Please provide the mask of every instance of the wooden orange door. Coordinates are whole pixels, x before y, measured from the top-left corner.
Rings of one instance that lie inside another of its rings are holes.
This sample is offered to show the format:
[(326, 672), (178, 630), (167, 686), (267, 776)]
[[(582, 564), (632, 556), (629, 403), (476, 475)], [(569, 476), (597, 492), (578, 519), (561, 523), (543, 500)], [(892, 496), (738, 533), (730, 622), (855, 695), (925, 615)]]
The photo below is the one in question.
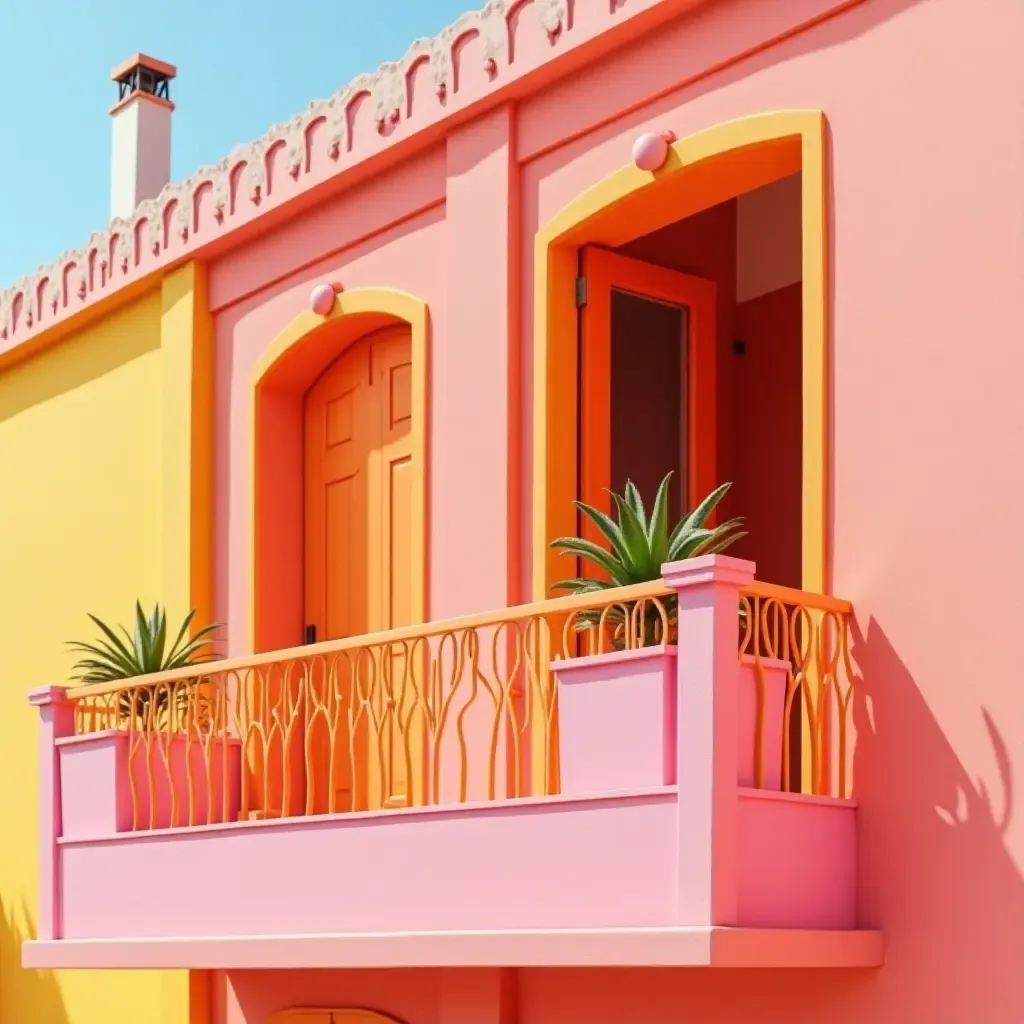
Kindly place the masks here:
[[(380, 629), (390, 629), (412, 624), (412, 543), (411, 340), (408, 328), (395, 328), (375, 336), (371, 354), (372, 388), (379, 397), (380, 444), (371, 460), (371, 479), (379, 498), (380, 517), (371, 522), (371, 550), (376, 570), (371, 577), (371, 593)], [(422, 802), (423, 729), (415, 708), (417, 694), (411, 673), (422, 665), (421, 651), (410, 651), (406, 644), (396, 644), (382, 650), (376, 710), (379, 726), (371, 744), (368, 798), (371, 806), (396, 807)]]
[(305, 592), (306, 624), (315, 628), (318, 641), (368, 633), (371, 625), (369, 552), (367, 542), (371, 514), (379, 514), (369, 477), (371, 452), (377, 443), (379, 413), (370, 386), (370, 345), (362, 340), (347, 350), (321, 377), (307, 395), (305, 433), (306, 490), (305, 501)]
[[(307, 630), (312, 627), (320, 641), (383, 631), (409, 622), (412, 538), (411, 341), (407, 326), (381, 330), (354, 344), (323, 374), (307, 395), (305, 427), (305, 599)], [(401, 651), (375, 648), (363, 655), (337, 658), (317, 667), (311, 735), (317, 753), (310, 758), (314, 810), (344, 810), (404, 804), (410, 800), (409, 755), (403, 731), (405, 717), (390, 698), (405, 695), (405, 711), (412, 696)]]
[[(649, 511), (659, 481), (670, 469), (675, 473), (671, 503), (673, 516), (680, 515), (716, 487), (716, 294), (714, 282), (590, 247), (583, 250), (582, 269), (586, 292), (581, 314), (580, 405), (580, 493), (583, 501), (614, 516), (609, 490), (621, 492), (628, 478), (634, 480)], [(586, 518), (579, 524), (588, 540), (604, 541)]]

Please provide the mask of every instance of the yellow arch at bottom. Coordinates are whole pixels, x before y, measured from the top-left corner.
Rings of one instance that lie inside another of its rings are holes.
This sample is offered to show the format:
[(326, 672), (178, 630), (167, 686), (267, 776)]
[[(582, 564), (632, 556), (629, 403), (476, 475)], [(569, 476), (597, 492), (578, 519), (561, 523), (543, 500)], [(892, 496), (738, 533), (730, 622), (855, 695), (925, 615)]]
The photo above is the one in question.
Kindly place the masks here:
[(397, 1024), (395, 1019), (373, 1011), (358, 1009), (292, 1009), (275, 1014), (266, 1020), (264, 1024)]
[(423, 621), (426, 614), (426, 490), (429, 312), (426, 302), (404, 291), (388, 288), (362, 288), (338, 293), (331, 311), (322, 317), (309, 310), (298, 315), (276, 335), (257, 361), (252, 374), (249, 401), (248, 425), (250, 478), (249, 485), (250, 562), (249, 567), (249, 651), (256, 651), (258, 524), (258, 508), (256, 490), (258, 454), (257, 447), (257, 407), (261, 388), (274, 385), (278, 377), (284, 375), (286, 360), (298, 344), (329, 325), (341, 321), (350, 331), (352, 341), (380, 327), (397, 321), (407, 323), (411, 330), (411, 439), (413, 470), (411, 519), (413, 526), (411, 561), (412, 569), (410, 608), (415, 622)]

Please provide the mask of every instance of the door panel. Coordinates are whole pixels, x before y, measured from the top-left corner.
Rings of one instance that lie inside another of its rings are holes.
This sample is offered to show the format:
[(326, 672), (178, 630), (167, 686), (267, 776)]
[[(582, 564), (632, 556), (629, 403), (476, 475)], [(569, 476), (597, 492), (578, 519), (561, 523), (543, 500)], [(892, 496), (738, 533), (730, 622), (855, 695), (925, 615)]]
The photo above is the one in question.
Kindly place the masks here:
[[(380, 560), (379, 591), (381, 628), (388, 629), (411, 624), (412, 530), (411, 340), (408, 330), (398, 329), (381, 333), (374, 342), (372, 357), (374, 384), (381, 396), (381, 436), (379, 474), (382, 513), (379, 555)], [(412, 674), (418, 652), (411, 652), (406, 644), (395, 644), (385, 651), (383, 669), (385, 684), (381, 693), (394, 701), (381, 707), (379, 762), (371, 757), (371, 764), (384, 763), (383, 777), (377, 769), (375, 803), (384, 806), (405, 806), (422, 800), (410, 790), (410, 774), (414, 782), (422, 779), (423, 732), (415, 706), (417, 695)]]
[(306, 556), (305, 597), (307, 624), (315, 625), (320, 641), (367, 632), (371, 619), (368, 598), (369, 573), (366, 540), (372, 493), (367, 459), (376, 442), (370, 382), (369, 347), (360, 342), (345, 352), (326, 372), (307, 394), (305, 425), (306, 498), (305, 503)]
[[(583, 252), (582, 270), (587, 283), (587, 300), (581, 316), (580, 499), (614, 516), (608, 489), (621, 491), (627, 477), (633, 479), (649, 507), (666, 466), (674, 470), (679, 484), (670, 504), (678, 515), (716, 487), (716, 342), (715, 283), (599, 249), (587, 247)], [(605, 541), (589, 521), (581, 516), (582, 535), (601, 544)]]
[(378, 475), (373, 484), (380, 494), (381, 524), (379, 556), (379, 628), (388, 629), (410, 624), (410, 565), (412, 533), (410, 472), (412, 453), (411, 417), (411, 341), (408, 329), (396, 328), (375, 336), (372, 352), (374, 387), (380, 397), (380, 457), (374, 468)]
[[(318, 641), (365, 633), (370, 625), (368, 582), (371, 572), (366, 544), (371, 495), (367, 458), (375, 442), (371, 401), (369, 347), (358, 342), (333, 363), (308, 392), (305, 407), (305, 597), (306, 625), (315, 627)], [(344, 810), (358, 806), (350, 750), (355, 750), (357, 763), (365, 759), (365, 729), (349, 730), (348, 708), (353, 695), (344, 658), (325, 658), (313, 662), (305, 712), (307, 745), (300, 760), (305, 781), (305, 811), (315, 813)]]
[[(306, 403), (306, 622), (316, 627), (318, 640), (327, 640), (382, 631), (411, 622), (410, 586), (411, 572), (411, 338), (407, 326), (382, 330), (354, 344), (328, 369), (309, 392)], [(400, 713), (389, 699), (408, 681), (401, 650), (385, 650), (380, 659), (341, 655), (315, 664), (308, 713), (312, 769), (307, 791), (314, 813), (405, 804), (410, 800), (409, 762)]]

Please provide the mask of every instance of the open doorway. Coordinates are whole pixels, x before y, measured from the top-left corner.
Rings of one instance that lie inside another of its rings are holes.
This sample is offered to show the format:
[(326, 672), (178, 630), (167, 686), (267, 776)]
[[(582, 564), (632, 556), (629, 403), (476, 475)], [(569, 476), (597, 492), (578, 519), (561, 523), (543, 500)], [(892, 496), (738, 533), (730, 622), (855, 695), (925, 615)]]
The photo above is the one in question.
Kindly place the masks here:
[[(669, 513), (674, 520), (715, 486), (715, 286), (713, 281), (595, 247), (585, 247), (581, 253), (580, 378), (580, 493), (584, 502), (612, 515), (610, 491), (621, 494), (631, 480), (649, 507), (662, 479), (670, 472)], [(580, 526), (589, 534), (591, 523), (581, 520)]]
[(743, 516), (749, 534), (728, 552), (756, 562), (760, 580), (797, 588), (802, 584), (802, 348), (801, 175), (796, 173), (713, 206), (613, 249), (585, 246), (581, 251), (579, 358), (580, 389), (579, 488), (582, 499), (605, 509), (608, 488), (620, 492), (630, 478), (649, 504), (664, 474), (675, 473), (669, 505), (673, 521), (724, 481), (733, 485), (720, 510), (721, 517)]

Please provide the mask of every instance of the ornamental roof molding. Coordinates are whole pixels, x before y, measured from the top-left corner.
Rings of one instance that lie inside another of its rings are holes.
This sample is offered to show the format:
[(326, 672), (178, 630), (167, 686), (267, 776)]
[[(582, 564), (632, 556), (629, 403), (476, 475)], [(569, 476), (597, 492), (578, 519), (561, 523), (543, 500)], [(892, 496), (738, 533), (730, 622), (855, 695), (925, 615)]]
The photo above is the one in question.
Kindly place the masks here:
[(37, 334), (166, 265), (177, 262), (311, 188), (325, 182), (429, 126), (455, 114), (556, 58), (559, 54), (608, 30), (616, 22), (662, 4), (665, 0), (490, 0), (480, 9), (467, 12), (432, 38), (414, 40), (401, 60), (383, 63), (375, 72), (360, 75), (327, 99), (314, 101), (287, 122), (276, 124), (257, 140), (234, 148), (228, 156), (180, 181), (167, 184), (156, 198), (142, 201), (128, 218), (114, 218), (104, 230), (93, 233), (84, 246), (70, 250), (0, 292), (0, 357)]

